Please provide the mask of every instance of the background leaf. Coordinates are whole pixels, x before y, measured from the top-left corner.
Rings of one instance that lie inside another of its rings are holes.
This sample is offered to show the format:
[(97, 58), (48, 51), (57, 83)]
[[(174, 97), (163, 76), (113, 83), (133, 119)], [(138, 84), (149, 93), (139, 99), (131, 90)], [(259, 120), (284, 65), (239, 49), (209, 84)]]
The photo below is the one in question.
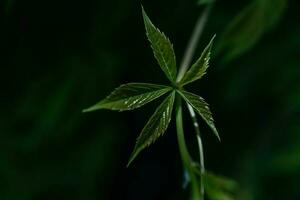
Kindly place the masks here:
[(165, 132), (171, 120), (172, 113), (175, 96), (175, 92), (172, 92), (163, 102), (156, 110), (155, 112), (151, 117), (143, 129), (140, 135), (137, 140), (134, 150), (129, 160), (128, 165), (129, 166), (130, 164), (136, 157), (139, 153), (141, 151), (152, 143), (160, 136)]
[(238, 187), (236, 182), (233, 180), (222, 176), (218, 176), (209, 172), (205, 172), (203, 178), (204, 185), (207, 195), (208, 196), (210, 200), (232, 200), (236, 199), (234, 193), (236, 193)]
[(126, 110), (131, 110), (142, 106), (150, 102), (166, 93), (172, 89), (169, 87), (160, 85), (144, 83), (130, 83), (128, 84), (122, 85), (116, 89), (106, 98), (95, 105), (89, 108), (84, 110), (84, 112), (88, 112), (100, 109), (106, 109), (123, 111)]
[(213, 37), (209, 43), (205, 48), (202, 53), (200, 57), (191, 67), (185, 74), (181, 80), (180, 83), (181, 85), (185, 85), (189, 83), (193, 82), (199, 79), (204, 75), (206, 74), (206, 71), (209, 66), (210, 55), (211, 53), (212, 44), (214, 40), (215, 36), (213, 36)]
[(210, 112), (209, 106), (204, 100), (203, 98), (192, 93), (184, 91), (180, 91), (181, 96), (185, 99), (186, 102), (192, 106), (195, 110), (204, 120), (209, 126), (212, 130), (213, 132), (218, 138), (220, 141), (220, 138), (217, 130), (214, 124), (214, 122), (211, 111)]
[(229, 61), (234, 59), (238, 57), (249, 50), (257, 43), (264, 33), (272, 29), (279, 21), (285, 10), (286, 6), (286, 0), (253, 0), (250, 4), (241, 11), (232, 21), (225, 30), (221, 37), (217, 47), (217, 52), (220, 53), (220, 52), (224, 53), (223, 58), (224, 61)]
[(176, 60), (175, 55), (172, 44), (171, 43), (168, 38), (155, 27), (147, 15), (143, 8), (142, 9), (145, 26), (147, 36), (150, 42), (156, 59), (161, 68), (171, 82), (175, 82), (177, 73), (176, 64)]

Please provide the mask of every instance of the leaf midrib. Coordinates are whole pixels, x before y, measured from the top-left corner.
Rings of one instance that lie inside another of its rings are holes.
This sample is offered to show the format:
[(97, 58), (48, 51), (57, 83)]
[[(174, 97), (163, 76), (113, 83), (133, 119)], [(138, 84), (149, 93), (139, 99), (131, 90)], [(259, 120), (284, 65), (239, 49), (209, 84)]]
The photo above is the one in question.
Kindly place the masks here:
[[(164, 57), (165, 56), (161, 56), (162, 59), (164, 63), (165, 67), (164, 67), (167, 71), (167, 72), (169, 75), (169, 77), (168, 77), (173, 84), (175, 80), (169, 68), (169, 66), (166, 61)], [(163, 37), (165, 37), (166, 40), (169, 41), (167, 37), (165, 36), (163, 32), (160, 32), (160, 30), (154, 27)], [(164, 52), (160, 49), (162, 48), (157, 48), (160, 54), (162, 55), (163, 53)], [(158, 42), (155, 42), (156, 46), (158, 46), (157, 43)], [(156, 48), (153, 48), (154, 52)], [(176, 74), (175, 72), (175, 76), (176, 78)], [(171, 46), (172, 48), (172, 45)]]

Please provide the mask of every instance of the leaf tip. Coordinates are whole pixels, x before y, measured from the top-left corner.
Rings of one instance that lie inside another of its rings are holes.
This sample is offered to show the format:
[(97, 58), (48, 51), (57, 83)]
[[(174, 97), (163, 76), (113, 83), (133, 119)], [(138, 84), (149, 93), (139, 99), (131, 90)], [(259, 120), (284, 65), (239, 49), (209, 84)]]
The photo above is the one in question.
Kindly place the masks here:
[(214, 130), (213, 130), (215, 134), (218, 139), (219, 142), (221, 142), (221, 139), (217, 130), (216, 129), (215, 127)]
[(83, 113), (91, 112), (102, 108), (98, 105), (93, 105), (95, 106), (92, 106), (88, 108), (82, 110), (82, 114)]
[(210, 124), (209, 125), (212, 131), (217, 138), (219, 142), (221, 142), (221, 138), (220, 137), (218, 131), (215, 126), (216, 125)]
[(147, 14), (142, 4), (141, 5), (142, 13), (144, 20), (148, 19), (148, 18)]
[(216, 34), (214, 34), (211, 39), (209, 45), (211, 49), (211, 47), (216, 37)]
[(218, 141), (221, 142), (221, 139), (219, 135), (217, 135)]
[(141, 150), (136, 150), (136, 148), (135, 148), (131, 155), (130, 156), (130, 157), (126, 166), (128, 169), (129, 167), (135, 159)]
[(129, 160), (126, 165), (126, 168), (129, 168), (131, 163), (131, 161)]
[(215, 38), (217, 34), (215, 33), (212, 38), (213, 40)]
[(142, 12), (144, 12), (144, 8), (142, 3), (141, 6)]
[(129, 168), (131, 164), (133, 161), (134, 160), (130, 158), (128, 162), (127, 163), (126, 168)]
[(91, 108), (86, 108), (88, 109), (83, 109), (82, 112), (83, 113), (91, 112), (92, 111)]

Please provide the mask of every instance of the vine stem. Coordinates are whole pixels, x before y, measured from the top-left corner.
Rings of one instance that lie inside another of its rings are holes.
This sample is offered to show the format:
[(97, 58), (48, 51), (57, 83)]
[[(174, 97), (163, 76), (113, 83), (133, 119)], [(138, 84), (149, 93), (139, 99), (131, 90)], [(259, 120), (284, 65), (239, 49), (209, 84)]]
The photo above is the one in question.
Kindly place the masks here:
[(204, 154), (202, 140), (201, 138), (199, 124), (198, 124), (196, 116), (194, 110), (191, 105), (187, 104), (188, 109), (192, 119), (194, 128), (195, 130), (198, 144), (199, 154), (200, 169), (201, 179), (200, 191), (201, 193), (202, 199), (204, 199), (204, 191), (203, 180), (203, 176), (205, 172), (204, 158)]
[(179, 72), (177, 78), (177, 82), (179, 82), (182, 78), (187, 70), (191, 62), (194, 55), (195, 50), (197, 46), (199, 40), (201, 36), (211, 10), (212, 4), (206, 7), (203, 12), (199, 17), (197, 21), (191, 37), (188, 44), (183, 57), (182, 61), (180, 65)]
[(182, 161), (183, 163), (184, 168), (187, 170), (190, 177), (192, 188), (192, 200), (198, 200), (203, 199), (201, 194), (200, 194), (198, 189), (199, 187), (195, 173), (193, 171), (192, 161), (187, 148), (185, 140), (184, 133), (182, 117), (182, 107), (181, 98), (179, 98), (177, 93), (176, 104), (176, 119), (177, 137), (178, 143)]
[[(179, 70), (177, 78), (178, 83), (182, 78), (186, 72), (188, 68), (191, 63), (193, 57), (199, 40), (202, 34), (212, 7), (213, 3), (205, 7), (203, 14), (202, 12), (197, 21), (191, 37), (188, 44), (183, 57)], [(195, 177), (190, 165), (192, 162), (189, 156), (186, 146), (183, 133), (182, 118), (182, 114), (181, 101), (179, 106), (177, 104), (176, 122), (177, 126), (177, 132), (179, 145), (184, 165), (189, 172), (191, 178), (193, 190), (195, 191), (198, 184), (192, 182), (196, 182), (196, 180), (193, 180)], [(194, 127), (196, 134), (198, 145), (199, 152), (200, 172), (200, 196), (197, 198), (204, 200), (203, 174), (205, 173), (204, 159), (203, 146), (201, 138), (200, 131), (196, 116), (194, 111), (192, 107), (188, 104), (188, 109), (193, 122)], [(194, 193), (193, 191), (193, 196), (195, 196)]]

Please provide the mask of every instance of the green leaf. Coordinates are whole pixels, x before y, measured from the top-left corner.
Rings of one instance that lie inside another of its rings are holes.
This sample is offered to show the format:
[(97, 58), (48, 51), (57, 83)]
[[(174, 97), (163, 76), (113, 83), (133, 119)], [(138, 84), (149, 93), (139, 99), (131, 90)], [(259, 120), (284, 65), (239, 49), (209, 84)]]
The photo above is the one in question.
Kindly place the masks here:
[(234, 197), (238, 187), (238, 184), (233, 180), (222, 176), (218, 176), (214, 174), (207, 172), (205, 172), (203, 178), (203, 179), (205, 190), (210, 200), (232, 200), (236, 199)]
[(180, 85), (185, 85), (189, 83), (193, 82), (199, 79), (204, 75), (206, 74), (206, 71), (209, 66), (209, 62), (210, 58), (212, 44), (214, 40), (215, 36), (215, 34), (209, 43), (205, 48), (202, 53), (200, 57), (191, 67), (185, 74), (181, 80), (180, 81)]
[(137, 139), (137, 141), (133, 152), (131, 155), (127, 166), (131, 165), (130, 164), (142, 150), (154, 142), (159, 137), (165, 132), (171, 120), (172, 113), (175, 96), (175, 92), (172, 92), (163, 102), (156, 110), (154, 114), (151, 117), (143, 129), (140, 135)]
[(176, 60), (175, 55), (172, 44), (170, 42), (168, 38), (155, 27), (147, 15), (143, 8), (142, 9), (143, 17), (147, 36), (151, 44), (152, 50), (153, 48), (154, 55), (160, 66), (170, 81), (174, 83), (176, 79), (177, 72), (176, 65)]
[(106, 98), (95, 105), (87, 109), (83, 110), (83, 112), (87, 112), (101, 109), (120, 110), (118, 111), (131, 110), (140, 107), (152, 101), (166, 93), (172, 89), (169, 87), (160, 85), (144, 83), (130, 83), (122, 85), (116, 89)]
[(214, 174), (210, 172), (206, 171), (204, 174), (204, 182), (207, 184), (213, 184), (215, 188), (216, 187), (221, 188), (224, 190), (228, 191), (233, 192), (237, 190), (238, 186), (237, 182), (229, 178), (222, 176)]
[(218, 138), (220, 141), (220, 138), (217, 130), (214, 124), (214, 122), (211, 111), (210, 112), (209, 106), (202, 97), (199, 96), (189, 92), (183, 91), (179, 91), (179, 93), (185, 100), (188, 104), (192, 106), (195, 110), (204, 120), (209, 126), (211, 128), (213, 132)]
[(270, 31), (279, 21), (285, 10), (286, 6), (286, 0), (254, 0), (237, 15), (225, 30), (221, 37), (220, 42), (217, 47), (217, 53), (222, 52), (224, 57), (223, 60), (228, 61), (232, 60), (238, 57), (249, 50), (257, 43), (264, 33)]

